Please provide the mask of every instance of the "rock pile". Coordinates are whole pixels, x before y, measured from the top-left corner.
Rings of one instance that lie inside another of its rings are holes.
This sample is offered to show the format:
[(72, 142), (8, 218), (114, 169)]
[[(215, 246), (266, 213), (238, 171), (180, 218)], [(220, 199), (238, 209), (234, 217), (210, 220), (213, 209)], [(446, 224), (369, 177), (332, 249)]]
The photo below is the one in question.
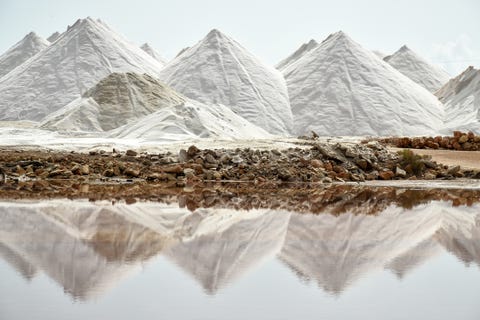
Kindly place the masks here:
[(186, 150), (182, 149), (176, 154), (169, 152), (161, 154), (138, 153), (132, 150), (124, 152), (99, 152), (93, 151), (88, 154), (52, 152), (3, 150), (0, 154), (0, 168), (4, 171), (7, 178), (15, 183), (19, 181), (62, 180), (90, 181), (141, 180), (152, 182), (166, 182), (174, 186), (183, 186), (190, 183), (210, 181), (234, 181), (251, 182), (256, 184), (273, 183), (317, 182), (324, 183), (352, 181), (404, 179), (451, 179), (463, 177), (480, 178), (480, 173), (472, 170), (465, 171), (458, 167), (449, 167), (440, 165), (435, 162), (407, 151), (399, 154), (392, 152), (377, 142), (362, 144), (345, 143), (341, 144), (314, 142), (310, 148), (291, 148), (283, 150), (225, 149), (209, 150), (201, 150), (192, 145)]
[(480, 150), (480, 136), (476, 135), (472, 132), (465, 133), (460, 131), (454, 131), (453, 136), (420, 137), (398, 137), (383, 139), (379, 141), (401, 148), (426, 149), (442, 149), (462, 151), (476, 151)]

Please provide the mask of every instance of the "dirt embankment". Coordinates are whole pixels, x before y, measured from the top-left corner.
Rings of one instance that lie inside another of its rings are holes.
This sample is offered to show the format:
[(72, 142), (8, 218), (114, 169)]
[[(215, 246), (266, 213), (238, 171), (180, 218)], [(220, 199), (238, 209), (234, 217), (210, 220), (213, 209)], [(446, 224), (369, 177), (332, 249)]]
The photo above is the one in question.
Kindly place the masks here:
[(6, 178), (5, 185), (20, 186), (36, 192), (49, 187), (48, 180), (71, 180), (81, 184), (96, 181), (137, 180), (151, 183), (158, 182), (165, 182), (175, 186), (184, 186), (189, 183), (212, 181), (232, 181), (251, 182), (255, 184), (276, 183), (326, 183), (348, 181), (421, 179), (430, 180), (437, 179), (480, 178), (480, 170), (464, 169), (457, 165), (453, 166), (442, 165), (428, 158), (416, 155), (409, 151), (395, 152), (376, 142), (362, 143), (330, 143), (317, 141), (309, 148), (291, 148), (283, 150), (225, 149), (212, 150), (208, 149), (201, 150), (191, 145), (187, 150), (181, 149), (176, 153), (169, 152), (156, 154), (138, 153), (132, 150), (121, 153), (115, 151), (105, 152), (76, 153), (39, 151), (30, 150), (26, 151), (6, 149), (0, 150), (0, 175)]
[(392, 147), (393, 151), (397, 152), (403, 149), (410, 149), (418, 155), (431, 157), (432, 160), (449, 166), (459, 166), (465, 169), (476, 170), (480, 170), (480, 136), (476, 135), (472, 132), (468, 132), (455, 131), (453, 136), (419, 137), (395, 137), (380, 139), (378, 141), (383, 144)]
[(423, 149), (438, 149), (462, 151), (480, 151), (480, 136), (476, 135), (472, 132), (465, 133), (460, 131), (455, 131), (452, 136), (421, 137), (394, 137), (379, 139), (377, 140), (382, 143), (394, 146), (400, 148)]
[[(468, 169), (480, 171), (480, 151), (465, 151), (445, 150), (423, 149), (412, 149), (413, 152), (419, 155), (431, 157), (432, 160), (445, 165), (451, 166), (455, 166), (457, 165), (465, 169)], [(393, 151), (400, 151), (398, 148)]]

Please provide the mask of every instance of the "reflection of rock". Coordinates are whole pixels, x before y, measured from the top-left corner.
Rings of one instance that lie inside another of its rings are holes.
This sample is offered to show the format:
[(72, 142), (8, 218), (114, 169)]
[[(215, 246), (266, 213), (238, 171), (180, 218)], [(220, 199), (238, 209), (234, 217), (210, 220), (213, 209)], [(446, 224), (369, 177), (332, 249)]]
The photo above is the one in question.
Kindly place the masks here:
[(7, 203), (0, 206), (0, 243), (10, 251), (9, 257), (15, 256), (26, 262), (11, 264), (24, 275), (24, 266), (30, 265), (42, 270), (51, 278), (63, 286), (64, 290), (76, 298), (87, 299), (113, 286), (119, 279), (134, 269), (142, 262), (157, 254), (167, 242), (163, 236), (144, 227), (127, 221), (115, 212), (116, 207), (105, 208), (87, 203), (56, 202), (43, 204), (17, 204)]
[[(401, 264), (408, 262), (408, 257), (425, 242), (430, 240), (440, 230), (445, 230), (445, 238), (450, 239), (455, 236), (451, 231), (460, 229), (465, 230), (467, 225), (474, 228), (471, 211), (479, 208), (452, 208), (449, 203), (439, 202), (434, 202), (428, 205), (419, 206), (409, 210), (391, 206), (387, 208), (384, 212), (374, 216), (345, 213), (337, 217), (332, 215), (292, 215), (289, 226), (285, 244), (279, 257), (283, 261), (298, 274), (303, 278), (317, 281), (321, 288), (338, 295), (354, 282), (368, 273), (385, 267), (398, 270), (402, 275), (409, 270), (409, 266)], [(476, 248), (471, 240), (467, 252), (473, 256)], [(422, 260), (421, 255), (429, 254), (427, 250), (414, 259)]]
[(237, 212), (230, 210), (217, 210), (212, 216), (212, 210), (198, 210), (185, 225), (184, 231), (190, 230), (189, 234), (185, 234), (184, 241), (173, 246), (165, 251), (166, 256), (195, 278), (209, 294), (215, 294), (220, 288), (224, 287), (238, 278), (248, 270), (258, 266), (263, 261), (273, 257), (279, 252), (283, 244), (290, 214), (276, 211), (261, 211), (255, 210), (247, 212)]

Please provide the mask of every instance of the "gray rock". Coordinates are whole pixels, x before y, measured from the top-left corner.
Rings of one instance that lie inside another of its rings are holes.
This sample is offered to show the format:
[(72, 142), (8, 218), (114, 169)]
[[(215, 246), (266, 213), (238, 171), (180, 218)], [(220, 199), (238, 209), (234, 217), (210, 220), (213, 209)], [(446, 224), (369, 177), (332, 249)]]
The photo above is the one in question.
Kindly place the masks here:
[(216, 164), (218, 163), (214, 156), (212, 154), (208, 153), (205, 157), (205, 161), (208, 163), (212, 164)]
[(395, 176), (403, 178), (406, 177), (407, 174), (406, 171), (397, 166), (395, 170)]
[(448, 173), (448, 174), (453, 175), (457, 174), (460, 170), (461, 169), (460, 166), (456, 165), (458, 166), (456, 166), (449, 168)]
[(185, 168), (183, 171), (184, 174), (186, 178), (191, 178), (195, 177), (195, 170), (190, 168)]
[(437, 164), (434, 162), (426, 159), (421, 159), (423, 160), (419, 161), (425, 165), (425, 167), (432, 169), (436, 169), (437, 168)]
[(138, 153), (136, 151), (132, 150), (127, 150), (126, 153), (127, 156), (131, 156), (135, 157)]
[(241, 163), (245, 160), (243, 159), (238, 155), (234, 155), (232, 159), (230, 160), (234, 163), (239, 164), (237, 163)]
[(178, 157), (178, 159), (180, 163), (184, 163), (188, 161), (188, 154), (186, 150), (185, 149), (181, 149), (179, 152)]
[(201, 151), (195, 146), (193, 145), (188, 148), (187, 153), (189, 157), (193, 157), (199, 152)]

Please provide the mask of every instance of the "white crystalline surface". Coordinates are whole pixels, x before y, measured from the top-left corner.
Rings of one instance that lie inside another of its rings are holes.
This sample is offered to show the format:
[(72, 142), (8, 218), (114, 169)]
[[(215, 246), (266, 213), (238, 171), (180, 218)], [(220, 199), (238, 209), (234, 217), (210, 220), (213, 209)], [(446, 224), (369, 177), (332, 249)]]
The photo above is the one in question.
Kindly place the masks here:
[(174, 89), (192, 99), (208, 104), (222, 104), (229, 107), (240, 116), (271, 133), (285, 135), (291, 132), (292, 124), (292, 116), (285, 81), (279, 71), (263, 63), (234, 40), (216, 30), (212, 30), (202, 41), (184, 52), (171, 62), (161, 71), (160, 78)]
[(480, 134), (480, 70), (470, 67), (458, 76), (452, 79), (434, 94), (444, 103), (446, 113), (445, 117), (446, 131), (449, 132), (455, 130), (470, 130)]
[(445, 70), (430, 63), (406, 46), (402, 46), (399, 50), (392, 55), (386, 57), (383, 59), (403, 74), (418, 84), (422, 86), (431, 92), (435, 92), (447, 82), (451, 77)]
[(137, 122), (129, 124), (114, 130), (110, 134), (111, 137), (119, 138), (152, 140), (163, 141), (177, 141), (201, 138), (242, 139), (268, 138), (272, 136), (269, 133), (239, 116), (227, 107), (220, 105), (207, 105), (188, 99), (185, 103), (161, 109), (150, 115), (145, 117)]
[(158, 51), (151, 47), (148, 43), (144, 43), (141, 47), (142, 51), (143, 50), (152, 57), (156, 60), (163, 65), (167, 64), (166, 63), (166, 60), (160, 55)]
[(288, 67), (297, 61), (307, 53), (309, 52), (318, 46), (318, 42), (313, 39), (306, 43), (302, 44), (295, 52), (277, 64), (276, 68), (281, 71)]
[(367, 135), (429, 135), (434, 134), (443, 127), (444, 110), (442, 105), (435, 96), (406, 77), (372, 53), (359, 45), (341, 31), (331, 35), (318, 46), (292, 65), (283, 71), (288, 86), (296, 134), (305, 134), (313, 130), (320, 135), (328, 136), (335, 135), (350, 135), (354, 136)]
[(134, 44), (130, 43), (122, 36), (116, 33), (101, 21), (86, 18), (78, 21), (58, 38), (53, 44), (5, 76), (0, 79), (0, 120), (26, 120), (39, 121), (47, 115), (63, 107), (78, 97), (107, 75), (114, 72), (128, 72), (147, 73), (153, 76), (158, 74), (163, 66)]
[(383, 52), (379, 50), (372, 50), (372, 51), (378, 58), (383, 59), (388, 55)]
[(33, 32), (31, 32), (25, 36), (22, 40), (17, 43), (3, 54), (0, 57), (0, 79), (12, 70), (26, 61), (44, 49), (49, 46), (50, 43)]
[(50, 43), (52, 43), (56, 41), (61, 35), (61, 33), (57, 31), (56, 31), (50, 35), (47, 39)]

